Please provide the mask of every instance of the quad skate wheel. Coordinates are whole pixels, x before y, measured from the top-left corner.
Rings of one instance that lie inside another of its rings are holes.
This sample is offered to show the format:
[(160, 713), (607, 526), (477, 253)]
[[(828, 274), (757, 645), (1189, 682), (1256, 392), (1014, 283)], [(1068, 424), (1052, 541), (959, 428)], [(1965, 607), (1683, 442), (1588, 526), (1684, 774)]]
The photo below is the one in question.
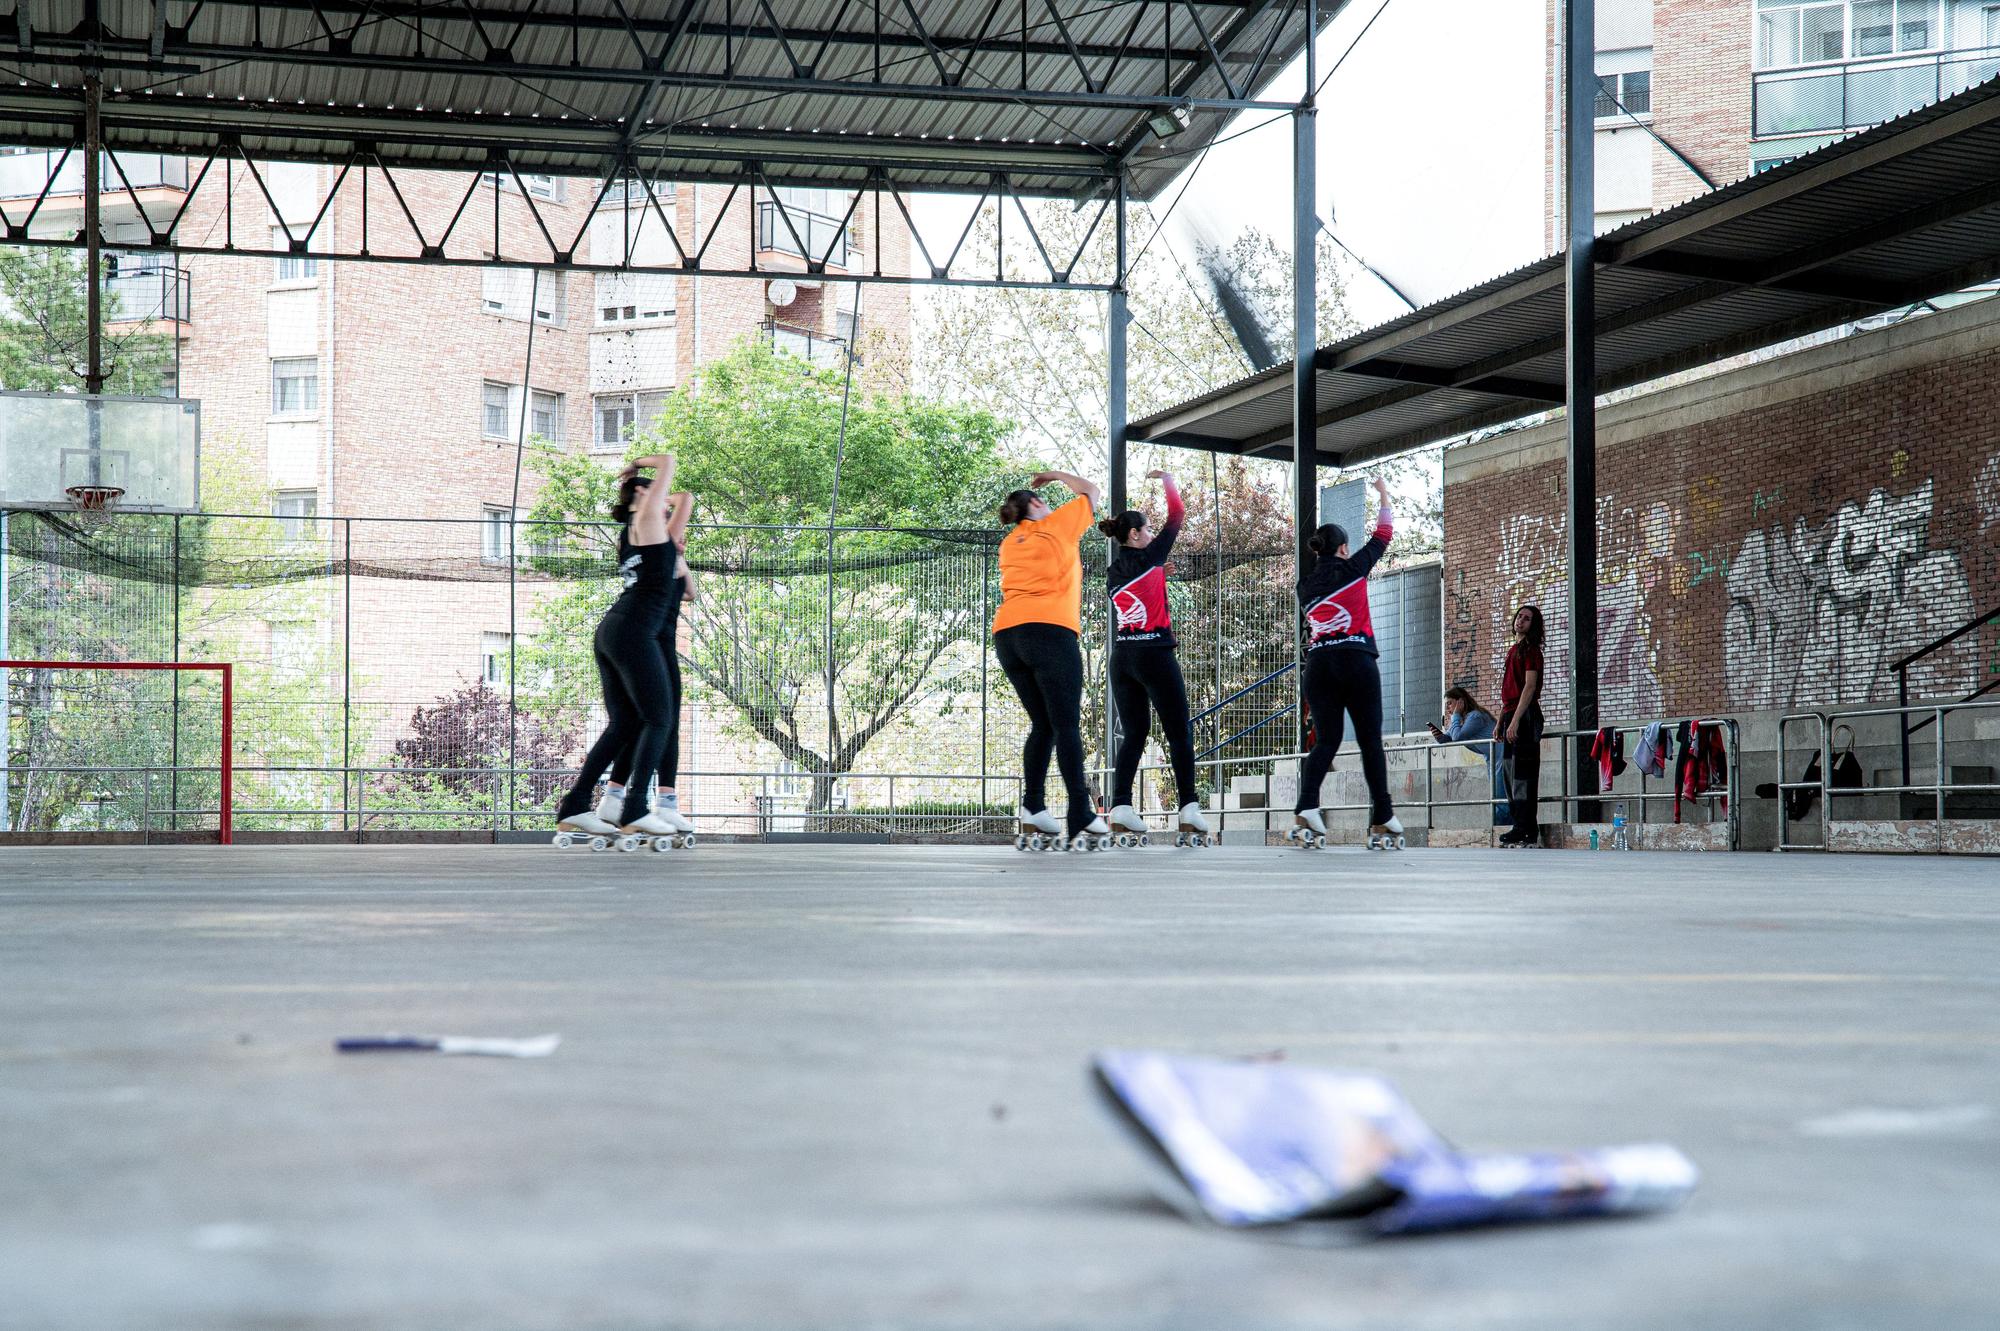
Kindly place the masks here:
[(1208, 844), (1206, 835), (1198, 832), (1190, 835), (1188, 839), (1189, 845), (1193, 848), (1205, 848)]
[(663, 853), (677, 847), (679, 839), (672, 837), (657, 837), (652, 840), (650, 848), (657, 853)]
[(1138, 844), (1137, 838), (1129, 833), (1119, 833), (1116, 838), (1116, 845), (1121, 849), (1134, 849)]
[(1394, 849), (1401, 851), (1406, 848), (1406, 838), (1401, 834), (1394, 836)]
[(1028, 837), (1024, 834), (1017, 834), (1014, 840), (1014, 846), (1017, 851), (1024, 852), (1028, 850)]
[(1046, 838), (1046, 848), (1052, 851), (1065, 852), (1071, 849), (1070, 839), (1064, 834), (1057, 834)]
[(558, 849), (567, 849), (575, 843), (575, 839), (572, 834), (566, 831), (560, 831), (555, 834), (551, 844)]
[(1150, 846), (1150, 839), (1149, 834), (1143, 833), (1138, 835), (1138, 847), (1145, 848)]
[(684, 833), (681, 839), (681, 847), (692, 849), (696, 844), (696, 833), (692, 832)]
[(600, 852), (606, 850), (610, 844), (609, 839), (602, 836), (595, 836), (589, 840), (589, 849), (593, 852)]
[(1029, 851), (1038, 852), (1043, 850), (1047, 844), (1047, 840), (1042, 834), (1036, 833), (1028, 835), (1025, 839), (1026, 847)]
[(615, 843), (616, 849), (622, 853), (630, 853), (639, 849), (644, 839), (636, 835), (625, 834), (619, 837)]
[(1175, 848), (1186, 848), (1189, 844), (1189, 840), (1185, 834), (1177, 833), (1174, 840), (1174, 844)]

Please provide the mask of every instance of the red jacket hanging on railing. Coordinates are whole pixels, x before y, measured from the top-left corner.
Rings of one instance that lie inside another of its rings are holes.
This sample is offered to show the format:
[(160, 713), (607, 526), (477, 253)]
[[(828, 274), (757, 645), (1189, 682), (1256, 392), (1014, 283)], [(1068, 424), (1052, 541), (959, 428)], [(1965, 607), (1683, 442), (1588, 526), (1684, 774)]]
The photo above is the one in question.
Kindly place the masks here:
[[(1694, 720), (1682, 723), (1677, 732), (1678, 748), (1675, 771), (1674, 821), (1681, 823), (1682, 799), (1694, 800), (1706, 793), (1728, 790), (1728, 758), (1721, 723)], [(1729, 809), (1726, 792), (1722, 799), (1722, 812), (1726, 815)]]

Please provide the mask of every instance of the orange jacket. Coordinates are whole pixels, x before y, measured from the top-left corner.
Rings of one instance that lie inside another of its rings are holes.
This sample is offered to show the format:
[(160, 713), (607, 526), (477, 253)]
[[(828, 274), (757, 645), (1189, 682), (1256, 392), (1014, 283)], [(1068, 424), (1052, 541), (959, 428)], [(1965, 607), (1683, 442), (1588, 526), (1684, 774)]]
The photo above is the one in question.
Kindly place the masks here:
[(1091, 526), (1092, 508), (1088, 498), (1078, 495), (1040, 521), (1022, 521), (1002, 540), (999, 556), (1001, 600), (992, 625), (993, 633), (1025, 623), (1047, 623), (1063, 626), (1080, 634), (1080, 593), (1082, 569), (1078, 543)]

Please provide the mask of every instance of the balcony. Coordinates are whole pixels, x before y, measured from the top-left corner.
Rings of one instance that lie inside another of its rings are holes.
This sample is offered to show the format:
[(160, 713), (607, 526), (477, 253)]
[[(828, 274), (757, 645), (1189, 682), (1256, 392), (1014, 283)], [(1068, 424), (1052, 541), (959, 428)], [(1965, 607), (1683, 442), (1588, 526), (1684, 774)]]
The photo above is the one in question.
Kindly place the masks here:
[(1753, 82), (1753, 134), (1759, 138), (1811, 133), (1835, 133), (1870, 126), (1936, 102), (2000, 75), (2000, 45), (1980, 48), (1897, 56), (1756, 72)]
[(774, 350), (797, 356), (820, 368), (839, 369), (844, 366), (847, 344), (840, 338), (831, 338), (803, 329), (767, 320), (762, 326), (765, 337)]
[(107, 321), (121, 323), (165, 321), (184, 325), (191, 323), (191, 281), (187, 270), (140, 261), (134, 265), (132, 256), (110, 255), (113, 265), (106, 278), (104, 286)]
[(817, 263), (823, 259), (830, 267), (847, 267), (850, 259), (851, 237), (841, 219), (792, 207), (781, 209), (774, 200), (756, 204), (757, 244), (759, 251), (789, 254)]
[[(0, 198), (11, 200), (40, 198), (46, 192), (49, 197), (81, 195), (84, 187), (85, 155), (72, 151), (67, 156), (56, 150), (38, 150), (0, 155)], [(188, 182), (188, 162), (182, 157), (148, 153), (117, 153), (115, 166), (110, 153), (104, 153), (101, 165), (101, 191), (104, 195), (123, 194), (128, 183), (132, 189), (165, 188), (186, 190)]]

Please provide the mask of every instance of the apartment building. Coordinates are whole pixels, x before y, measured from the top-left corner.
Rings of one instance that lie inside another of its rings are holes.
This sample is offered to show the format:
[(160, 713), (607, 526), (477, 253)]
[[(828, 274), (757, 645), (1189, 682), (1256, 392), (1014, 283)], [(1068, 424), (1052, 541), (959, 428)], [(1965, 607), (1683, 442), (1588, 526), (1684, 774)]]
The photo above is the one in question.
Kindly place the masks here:
[[(2000, 75), (2000, 0), (1598, 0), (1596, 68), (1601, 86), (1595, 108), (1598, 228), (1600, 232), (1780, 163)], [(1560, 245), (1560, 5), (1553, 0), (1548, 9), (1548, 244)]]

